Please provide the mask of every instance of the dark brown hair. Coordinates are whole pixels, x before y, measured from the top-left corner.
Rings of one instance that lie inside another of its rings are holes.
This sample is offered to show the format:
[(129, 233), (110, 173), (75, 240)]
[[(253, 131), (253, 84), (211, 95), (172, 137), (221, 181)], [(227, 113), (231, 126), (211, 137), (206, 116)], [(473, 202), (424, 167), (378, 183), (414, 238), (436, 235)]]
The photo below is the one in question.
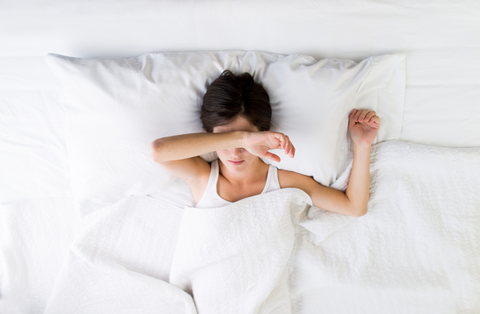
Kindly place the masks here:
[(239, 116), (246, 118), (250, 122), (260, 131), (266, 131), (270, 129), (270, 124), (272, 112), (268, 94), (264, 88), (259, 84), (254, 82), (253, 78), (249, 73), (245, 72), (240, 75), (235, 75), (229, 70), (225, 70), (218, 78), (214, 80), (208, 88), (203, 98), (203, 104), (201, 110), (201, 118), (205, 131), (212, 133), (215, 126), (226, 125), (233, 121)]

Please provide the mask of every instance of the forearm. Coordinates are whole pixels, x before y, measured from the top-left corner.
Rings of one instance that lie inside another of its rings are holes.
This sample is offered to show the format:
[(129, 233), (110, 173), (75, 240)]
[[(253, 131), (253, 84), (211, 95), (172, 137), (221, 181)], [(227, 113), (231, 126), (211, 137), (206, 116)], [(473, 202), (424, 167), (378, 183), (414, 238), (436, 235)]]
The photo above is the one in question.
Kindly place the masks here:
[(350, 201), (355, 211), (361, 215), (365, 214), (367, 211), (369, 197), (370, 181), (370, 152), (371, 146), (354, 145), (353, 163), (346, 194)]
[(236, 132), (214, 133), (200, 133), (186, 134), (161, 138), (157, 139), (151, 143), (151, 150), (152, 158), (159, 162), (184, 159), (193, 157), (218, 150), (242, 147), (243, 143), (244, 131), (234, 131)]

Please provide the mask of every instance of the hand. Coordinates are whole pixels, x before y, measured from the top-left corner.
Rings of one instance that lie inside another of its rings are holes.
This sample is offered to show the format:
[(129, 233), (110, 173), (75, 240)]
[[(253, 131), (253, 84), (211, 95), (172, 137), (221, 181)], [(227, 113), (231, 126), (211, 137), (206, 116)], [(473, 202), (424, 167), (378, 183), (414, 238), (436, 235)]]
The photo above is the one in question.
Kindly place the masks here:
[(349, 117), (349, 129), (351, 137), (354, 143), (358, 145), (367, 146), (371, 145), (378, 131), (380, 124), (380, 118), (376, 115), (375, 111), (371, 111), (367, 109), (363, 109), (358, 110), (354, 109)]
[(249, 152), (254, 155), (261, 157), (267, 158), (280, 163), (280, 157), (271, 153), (267, 150), (274, 149), (283, 149), (286, 154), (293, 158), (295, 153), (295, 149), (288, 136), (287, 136), (282, 133), (266, 131), (259, 132), (246, 132), (243, 141), (243, 147)]

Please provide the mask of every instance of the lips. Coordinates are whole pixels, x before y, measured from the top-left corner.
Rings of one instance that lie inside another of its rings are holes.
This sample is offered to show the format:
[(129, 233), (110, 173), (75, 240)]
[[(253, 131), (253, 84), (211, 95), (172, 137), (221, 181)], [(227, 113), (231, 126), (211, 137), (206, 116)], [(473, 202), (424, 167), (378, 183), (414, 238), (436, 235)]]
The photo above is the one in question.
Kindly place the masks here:
[(232, 160), (228, 160), (231, 164), (236, 166), (240, 165), (245, 161), (243, 160), (237, 160), (239, 161)]

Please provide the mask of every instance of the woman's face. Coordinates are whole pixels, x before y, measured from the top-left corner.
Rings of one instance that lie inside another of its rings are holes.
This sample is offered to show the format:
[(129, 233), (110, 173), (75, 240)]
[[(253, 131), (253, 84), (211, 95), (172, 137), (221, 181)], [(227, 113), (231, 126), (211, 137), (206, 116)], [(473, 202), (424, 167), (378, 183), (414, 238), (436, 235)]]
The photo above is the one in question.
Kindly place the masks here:
[[(253, 155), (243, 148), (234, 148), (221, 150), (216, 151), (219, 158), (229, 171), (235, 173), (240, 173), (246, 170), (255, 160), (257, 156)], [(213, 128), (213, 133), (220, 133), (236, 131), (259, 131), (255, 126), (251, 124), (248, 120), (241, 116), (238, 116), (234, 121), (227, 125), (217, 126)]]

